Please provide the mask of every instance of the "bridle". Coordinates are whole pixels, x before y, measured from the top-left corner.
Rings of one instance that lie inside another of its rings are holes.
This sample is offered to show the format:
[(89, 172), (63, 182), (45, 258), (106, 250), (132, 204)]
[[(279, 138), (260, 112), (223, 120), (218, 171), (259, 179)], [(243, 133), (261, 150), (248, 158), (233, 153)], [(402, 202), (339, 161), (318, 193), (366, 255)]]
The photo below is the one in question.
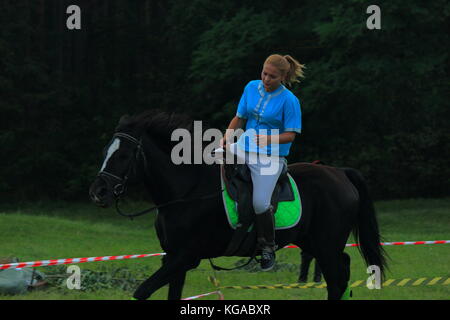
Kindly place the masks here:
[(118, 138), (122, 138), (129, 141), (135, 145), (135, 153), (134, 158), (130, 162), (127, 172), (123, 178), (120, 177), (107, 171), (103, 170), (98, 173), (98, 177), (104, 180), (108, 185), (112, 187), (113, 193), (118, 200), (125, 192), (128, 180), (131, 174), (135, 169), (138, 163), (140, 157), (143, 159), (145, 172), (147, 172), (147, 161), (142, 145), (142, 139), (139, 140), (128, 134), (119, 132), (114, 134), (112, 140)]
[[(124, 177), (122, 178), (104, 170), (100, 171), (97, 176), (105, 181), (108, 186), (112, 186), (113, 193), (116, 201), (116, 210), (119, 215), (132, 219), (134, 218), (158, 209), (164, 207), (178, 203), (187, 202), (210, 199), (221, 195), (224, 190), (223, 189), (218, 192), (208, 195), (192, 199), (185, 199), (195, 188), (195, 187), (190, 190), (180, 199), (174, 200), (160, 205), (154, 206), (148, 209), (132, 214), (127, 214), (121, 211), (119, 207), (119, 203), (126, 190), (126, 186), (130, 175), (136, 167), (140, 158), (142, 158), (144, 162), (144, 171), (148, 177), (148, 163), (142, 145), (142, 139), (137, 139), (130, 135), (125, 133), (114, 133), (112, 140), (116, 138), (123, 138), (131, 142), (136, 145), (134, 160), (132, 160)], [(198, 184), (200, 180), (197, 180), (197, 186)]]

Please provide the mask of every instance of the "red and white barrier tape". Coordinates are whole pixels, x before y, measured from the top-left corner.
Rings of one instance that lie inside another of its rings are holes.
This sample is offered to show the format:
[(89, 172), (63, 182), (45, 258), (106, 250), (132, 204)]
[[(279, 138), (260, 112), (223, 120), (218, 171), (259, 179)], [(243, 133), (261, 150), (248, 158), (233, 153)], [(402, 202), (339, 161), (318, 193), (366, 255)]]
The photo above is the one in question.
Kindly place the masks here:
[[(450, 244), (450, 240), (438, 240), (436, 241), (418, 241), (398, 242), (387, 242), (381, 243), (382, 246), (399, 245), (414, 245), (433, 244)], [(359, 244), (346, 244), (346, 247), (355, 247), (359, 246)], [(286, 246), (283, 248), (297, 248), (299, 247), (295, 246), (291, 245), (293, 246)]]
[[(0, 264), (0, 270), (3, 270), (12, 268), (39, 267), (56, 265), (67, 264), (75, 264), (89, 262), (107, 261), (118, 260), (141, 258), (156, 256), (161, 256), (167, 253), (154, 253), (152, 254), (126, 255), (116, 256), (103, 256), (97, 257), (79, 258), (59, 259), (25, 262), (2, 264)], [(384, 246), (395, 245), (411, 245), (434, 244), (450, 244), (450, 240), (440, 240), (436, 241), (420, 241), (398, 242), (390, 242), (380, 243)], [(346, 244), (346, 247), (354, 247), (359, 246), (359, 244)], [(296, 246), (286, 246), (283, 248), (299, 248)]]
[[(449, 244), (450, 242), (450, 240), (439, 240), (437, 241), (417, 241), (397, 242), (385, 242), (380, 244), (384, 246), (397, 245), (414, 245), (433, 244)], [(350, 247), (360, 246), (358, 245), (360, 244), (348, 244), (345, 246)]]
[(167, 253), (155, 253), (153, 254), (142, 254), (132, 255), (110, 256), (93, 257), (81, 258), (57, 259), (27, 262), (11, 263), (5, 264), (0, 264), (0, 270), (3, 270), (13, 268), (17, 268), (19, 269), (27, 267), (39, 267), (56, 265), (67, 264), (75, 264), (89, 262), (106, 261), (119, 260), (140, 258), (144, 258), (154, 256), (161, 256)]
[(224, 296), (221, 291), (213, 291), (215, 292), (211, 292), (194, 296), (182, 299), (183, 300), (192, 300), (203, 297), (208, 296), (213, 294), (217, 294), (219, 296), (219, 300), (224, 300)]

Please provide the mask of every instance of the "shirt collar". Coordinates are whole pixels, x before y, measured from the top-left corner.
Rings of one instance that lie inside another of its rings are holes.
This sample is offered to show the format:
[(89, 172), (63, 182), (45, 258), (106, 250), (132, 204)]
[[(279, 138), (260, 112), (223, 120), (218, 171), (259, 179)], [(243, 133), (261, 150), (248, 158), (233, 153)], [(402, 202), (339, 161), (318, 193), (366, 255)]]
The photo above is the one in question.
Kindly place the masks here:
[(263, 83), (261, 79), (258, 87), (259, 94), (263, 97), (267, 94), (272, 95), (277, 95), (282, 92), (285, 88), (286, 87), (282, 84), (274, 91), (270, 92), (266, 92), (263, 86)]

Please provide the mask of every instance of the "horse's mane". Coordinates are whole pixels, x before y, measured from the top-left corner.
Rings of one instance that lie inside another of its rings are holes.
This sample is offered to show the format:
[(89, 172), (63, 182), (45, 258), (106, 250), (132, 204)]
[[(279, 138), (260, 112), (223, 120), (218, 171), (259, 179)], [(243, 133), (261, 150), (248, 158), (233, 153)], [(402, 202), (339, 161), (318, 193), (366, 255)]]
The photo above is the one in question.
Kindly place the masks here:
[(193, 133), (193, 119), (189, 116), (185, 114), (170, 112), (158, 109), (149, 109), (139, 114), (131, 116), (123, 116), (119, 122), (116, 131), (120, 131), (126, 128), (132, 128), (137, 130), (141, 134), (146, 133), (159, 140), (166, 143), (170, 142), (172, 133), (176, 129), (185, 129)]

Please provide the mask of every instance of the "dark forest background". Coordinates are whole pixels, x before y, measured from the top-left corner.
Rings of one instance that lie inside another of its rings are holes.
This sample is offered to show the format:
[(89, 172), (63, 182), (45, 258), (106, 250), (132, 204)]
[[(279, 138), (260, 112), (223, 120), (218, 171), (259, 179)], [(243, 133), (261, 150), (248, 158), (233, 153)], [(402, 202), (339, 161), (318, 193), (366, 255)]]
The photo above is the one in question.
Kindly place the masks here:
[[(109, 140), (121, 115), (137, 113), (154, 108), (187, 113), (197, 120), (204, 120), (209, 126), (224, 129), (234, 115), (242, 90), (248, 81), (259, 78), (263, 60), (271, 53), (290, 54), (307, 66), (305, 80), (290, 89), (300, 98), (303, 115), (303, 130), (289, 156), (289, 162), (321, 160), (330, 165), (356, 167), (367, 177), (375, 199), (449, 196), (450, 185), (449, 78), (449, 29), (450, 3), (445, 0), (378, 1), (381, 11), (381, 30), (368, 30), (366, 9), (371, 3), (364, 1), (259, 1), (97, 0), (73, 1), (57, 0), (0, 0), (0, 200), (5, 201), (31, 201), (40, 199), (71, 200), (87, 200), (88, 187), (98, 171), (102, 161), (102, 149)], [(81, 7), (81, 30), (68, 30), (66, 9), (71, 3)]]

